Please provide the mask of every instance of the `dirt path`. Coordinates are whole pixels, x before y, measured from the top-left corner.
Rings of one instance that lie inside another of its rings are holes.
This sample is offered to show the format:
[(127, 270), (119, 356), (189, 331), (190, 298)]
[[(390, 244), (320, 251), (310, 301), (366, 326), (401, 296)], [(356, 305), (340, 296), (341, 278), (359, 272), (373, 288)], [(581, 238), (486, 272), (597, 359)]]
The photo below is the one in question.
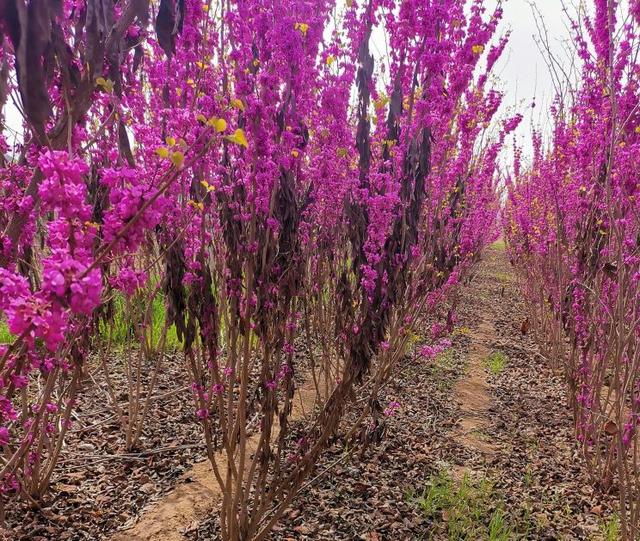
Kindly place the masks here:
[[(460, 406), (460, 417), (456, 438), (468, 449), (481, 454), (489, 460), (496, 452), (496, 446), (483, 435), (490, 426), (491, 391), (487, 375), (486, 362), (491, 353), (490, 345), (495, 339), (495, 330), (492, 323), (483, 319), (471, 333), (472, 343), (464, 373), (454, 387), (454, 397)], [(455, 469), (454, 476), (459, 479), (469, 471), (468, 467), (463, 466)]]

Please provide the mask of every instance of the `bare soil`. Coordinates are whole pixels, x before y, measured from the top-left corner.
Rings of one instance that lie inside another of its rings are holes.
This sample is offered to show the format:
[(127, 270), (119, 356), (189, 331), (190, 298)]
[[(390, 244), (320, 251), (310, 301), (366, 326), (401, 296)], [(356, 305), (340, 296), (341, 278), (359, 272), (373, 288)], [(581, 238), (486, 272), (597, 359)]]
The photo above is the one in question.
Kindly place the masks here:
[[(470, 331), (472, 343), (468, 356), (464, 374), (457, 381), (454, 387), (454, 398), (459, 405), (460, 417), (455, 437), (464, 447), (472, 451), (482, 453), (487, 460), (496, 453), (496, 445), (484, 436), (491, 423), (490, 410), (492, 401), (491, 390), (486, 369), (486, 360), (491, 353), (490, 345), (495, 337), (495, 330), (492, 324), (483, 319), (476, 328)], [(465, 473), (469, 473), (467, 467), (455, 467), (453, 474), (455, 478), (460, 479)]]

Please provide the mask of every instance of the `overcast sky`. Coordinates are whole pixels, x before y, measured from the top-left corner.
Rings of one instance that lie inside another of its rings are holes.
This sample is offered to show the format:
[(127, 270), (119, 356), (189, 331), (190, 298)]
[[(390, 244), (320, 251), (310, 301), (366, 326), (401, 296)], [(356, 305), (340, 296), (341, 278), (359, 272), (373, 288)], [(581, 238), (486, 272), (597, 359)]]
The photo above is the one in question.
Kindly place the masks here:
[[(523, 112), (525, 117), (516, 134), (517, 142), (525, 150), (525, 156), (529, 154), (531, 129), (534, 124), (546, 132), (550, 126), (548, 115), (549, 107), (556, 94), (552, 77), (545, 61), (546, 54), (540, 51), (541, 32), (545, 34), (542, 27), (536, 24), (536, 18), (542, 17), (546, 31), (546, 41), (552, 54), (565, 66), (570, 63), (567, 53), (568, 42), (570, 35), (568, 14), (564, 12), (562, 0), (505, 0), (502, 31), (511, 30), (510, 41), (496, 69), (496, 73), (500, 79), (499, 85), (504, 91), (503, 113), (510, 111)], [(572, 6), (578, 2), (567, 1), (570, 16), (575, 17), (576, 9)], [(488, 0), (487, 6), (491, 9), (495, 7), (497, 0)], [(530, 108), (535, 99), (536, 108)], [(534, 10), (538, 13), (538, 17), (534, 17)]]

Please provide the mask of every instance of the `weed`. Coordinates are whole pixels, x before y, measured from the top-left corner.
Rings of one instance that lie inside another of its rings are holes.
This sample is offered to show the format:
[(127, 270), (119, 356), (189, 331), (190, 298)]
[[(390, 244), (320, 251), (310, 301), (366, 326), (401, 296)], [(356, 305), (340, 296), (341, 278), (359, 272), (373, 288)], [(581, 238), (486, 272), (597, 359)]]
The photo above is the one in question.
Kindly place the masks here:
[(600, 528), (603, 535), (605, 541), (617, 541), (620, 537), (620, 520), (618, 514), (614, 514), (602, 523)]
[(506, 244), (504, 239), (501, 238), (497, 240), (491, 245), (491, 249), (495, 249), (500, 251), (504, 251), (506, 248)]
[[(514, 527), (510, 522), (507, 515), (504, 511), (502, 500), (495, 495), (492, 482), (487, 479), (473, 480), (466, 474), (460, 483), (456, 483), (447, 472), (442, 472), (432, 478), (421, 496), (415, 500), (428, 518), (436, 519), (439, 528), (443, 528), (448, 540), (469, 540), (486, 539), (490, 541), (505, 541), (513, 537)], [(410, 497), (414, 492), (406, 492), (404, 497)]]
[(1, 321), (0, 322), (0, 344), (9, 344), (13, 342), (14, 336), (10, 332), (6, 323)]
[(512, 530), (508, 522), (508, 519), (504, 512), (500, 507), (493, 512), (489, 525), (489, 539), (497, 541), (507, 540), (510, 538)]
[(492, 374), (497, 375), (501, 373), (505, 368), (508, 362), (507, 356), (502, 352), (493, 352), (485, 361), (486, 366)]
[(455, 358), (452, 350), (447, 350), (437, 355), (432, 364), (432, 373), (437, 384), (438, 389), (442, 391), (448, 391), (452, 386), (456, 378), (452, 374), (455, 368)]
[[(125, 297), (119, 294), (113, 298), (113, 317), (111, 322), (100, 321), (100, 336), (105, 340), (110, 339), (115, 348), (123, 348), (135, 341), (135, 337), (132, 325), (132, 319), (137, 317), (129, 313)], [(154, 350), (158, 348), (166, 317), (163, 295), (158, 294), (153, 299), (152, 304), (150, 325), (145, 328), (145, 335)], [(166, 344), (167, 349), (177, 349), (180, 345), (175, 325), (173, 324), (167, 329)]]
[(421, 335), (411, 331), (409, 331), (408, 334), (408, 342), (410, 346), (412, 346), (423, 340), (423, 337)]
[(471, 334), (471, 330), (469, 327), (465, 326), (460, 326), (455, 328), (453, 332), (453, 336), (457, 336), (459, 335), (463, 336), (467, 336)]
[(506, 272), (497, 272), (493, 273), (493, 278), (494, 278), (498, 281), (503, 284), (508, 284), (514, 281), (513, 275)]
[(455, 365), (455, 361), (454, 356), (452, 350), (447, 350), (437, 355), (434, 361), (434, 366), (437, 370), (444, 371), (452, 370)]
[(129, 320), (126, 316), (126, 304), (123, 296), (118, 294), (113, 297), (112, 304), (113, 316), (110, 322), (102, 320), (99, 323), (99, 330), (101, 338), (104, 340), (110, 339), (113, 345), (117, 347), (122, 347), (132, 340), (133, 334)]
[(530, 487), (533, 485), (533, 474), (530, 467), (528, 466), (527, 466), (523, 479), (525, 486)]
[(417, 495), (415, 489), (412, 487), (408, 487), (404, 490), (403, 497), (403, 501), (410, 503), (417, 499)]

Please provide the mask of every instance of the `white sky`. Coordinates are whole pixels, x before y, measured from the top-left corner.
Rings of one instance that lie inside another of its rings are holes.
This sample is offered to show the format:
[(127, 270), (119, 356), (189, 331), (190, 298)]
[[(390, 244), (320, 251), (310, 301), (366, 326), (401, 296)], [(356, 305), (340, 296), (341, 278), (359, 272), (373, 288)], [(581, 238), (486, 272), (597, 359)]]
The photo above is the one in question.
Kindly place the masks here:
[[(524, 115), (524, 119), (516, 133), (516, 143), (523, 148), (525, 160), (531, 148), (530, 138), (533, 125), (547, 133), (551, 126), (548, 115), (549, 107), (556, 96), (553, 78), (547, 65), (547, 54), (541, 51), (541, 35), (545, 34), (543, 26), (539, 24), (541, 15), (547, 35), (543, 38), (552, 54), (565, 69), (570, 65), (574, 55), (568, 53), (570, 49), (569, 41), (571, 36), (569, 16), (575, 17), (577, 13), (577, 0), (504, 0), (503, 6), (504, 14), (500, 32), (511, 30), (510, 40), (501, 59), (494, 70), (501, 81), (496, 85), (505, 92), (502, 111), (503, 115), (509, 112), (519, 112)], [(487, 0), (487, 5), (490, 9), (494, 8), (498, 0)], [(509, 164), (512, 156), (503, 156)], [(567, 5), (568, 13), (563, 9), (563, 3)], [(535, 108), (530, 107), (535, 100)], [(534, 11), (540, 15), (534, 17)]]

